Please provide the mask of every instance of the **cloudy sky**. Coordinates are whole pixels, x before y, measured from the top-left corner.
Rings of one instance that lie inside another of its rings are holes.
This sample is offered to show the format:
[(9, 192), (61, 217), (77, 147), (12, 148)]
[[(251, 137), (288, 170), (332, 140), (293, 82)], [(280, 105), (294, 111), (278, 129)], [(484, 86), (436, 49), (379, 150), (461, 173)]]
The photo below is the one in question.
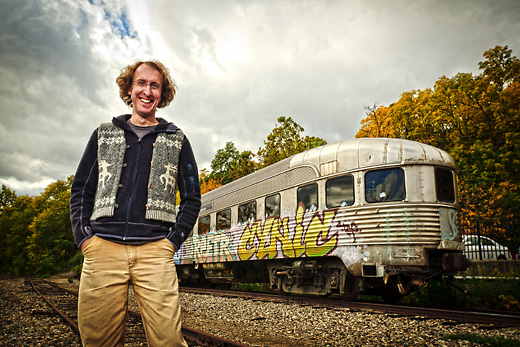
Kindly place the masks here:
[(330, 143), (354, 137), (365, 115), (364, 106), (393, 103), (405, 91), (429, 88), (442, 75), (450, 77), (459, 72), (479, 73), (478, 62), (483, 60), (483, 52), (497, 45), (508, 45), (516, 57), (520, 56), (520, 2), (516, 0), (465, 1), (359, 0), (313, 0), (184, 1), (158, 0), (3, 0), (0, 22), (0, 181), (18, 194), (39, 195), (48, 184), (73, 174), (91, 133), (100, 123), (130, 111), (119, 98), (115, 79), (123, 66), (141, 59), (158, 59), (168, 67), (179, 87), (177, 97), (170, 106), (159, 111), (157, 115), (174, 122), (185, 131), (192, 144), (200, 168), (209, 168), (216, 151), (232, 140), (239, 151), (250, 150), (256, 153), (281, 116), (290, 116), (305, 129), (304, 135), (321, 137)]

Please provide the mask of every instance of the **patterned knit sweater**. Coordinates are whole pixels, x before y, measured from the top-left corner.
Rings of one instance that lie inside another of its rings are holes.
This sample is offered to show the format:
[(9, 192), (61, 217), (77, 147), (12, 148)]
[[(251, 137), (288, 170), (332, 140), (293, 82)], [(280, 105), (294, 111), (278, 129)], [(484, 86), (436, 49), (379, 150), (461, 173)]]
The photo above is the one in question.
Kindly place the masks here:
[[(112, 124), (103, 124), (93, 132), (79, 165), (71, 189), (71, 220), (77, 247), (94, 235), (120, 243), (135, 244), (149, 242), (167, 237), (177, 250), (190, 233), (197, 219), (200, 208), (200, 190), (197, 167), (190, 143), (182, 131), (173, 124), (158, 118), (159, 123), (151, 132), (139, 139), (126, 122), (131, 115), (124, 115), (113, 119)], [(180, 194), (180, 204), (175, 207), (176, 187)]]
[[(183, 132), (179, 129), (174, 133), (159, 133), (154, 144), (148, 188), (148, 198), (146, 218), (174, 223), (176, 219), (176, 186), (178, 162), (184, 136)], [(116, 196), (119, 188), (126, 146), (124, 130), (111, 123), (103, 123), (98, 129), (98, 183), (93, 212), (90, 220), (95, 220), (101, 217), (113, 217), (116, 204)]]

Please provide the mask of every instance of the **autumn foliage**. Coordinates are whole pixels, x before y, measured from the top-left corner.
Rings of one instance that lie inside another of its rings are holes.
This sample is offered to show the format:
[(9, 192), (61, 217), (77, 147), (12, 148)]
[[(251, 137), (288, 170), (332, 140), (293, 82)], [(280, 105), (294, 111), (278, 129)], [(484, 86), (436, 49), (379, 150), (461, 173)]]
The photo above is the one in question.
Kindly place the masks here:
[[(83, 258), (81, 252), (76, 248), (70, 222), (70, 189), (73, 179), (73, 175), (64, 180), (59, 180), (49, 185), (41, 195), (35, 197), (29, 196), (17, 196), (15, 192), (4, 185), (0, 191), (0, 272), (15, 275), (35, 274), (45, 276), (72, 269), (80, 269)], [(234, 180), (238, 179), (263, 167), (270, 164), (269, 160), (279, 160), (325, 142), (319, 138), (301, 136), (303, 128), (290, 118), (281, 117), (277, 119), (280, 123), (265, 142), (267, 148), (278, 153), (263, 158), (260, 162), (255, 161), (255, 154), (250, 151), (239, 152), (231, 141), (224, 148), (218, 150), (211, 164), (211, 172), (203, 168), (199, 175), (202, 195)], [(177, 204), (181, 197), (177, 191)]]
[(217, 188), (221, 186), (222, 186), (221, 180), (209, 177), (209, 173), (208, 173), (207, 169), (202, 169), (199, 176), (201, 190), (201, 194), (204, 194)]
[[(520, 62), (507, 47), (498, 46), (483, 53), (485, 60), (479, 64), (481, 74), (459, 73), (452, 77), (443, 76), (437, 80), (432, 88), (404, 92), (398, 101), (388, 106), (376, 105), (366, 108), (366, 116), (356, 137), (389, 137), (415, 140), (444, 149), (454, 158), (459, 170), (458, 185), (463, 228), (476, 220), (498, 226), (501, 240), (514, 250), (520, 243), (519, 226), (520, 195)], [(39, 197), (19, 196), (4, 185), (0, 192), (0, 273), (19, 275), (33, 274), (48, 275), (80, 266), (83, 255), (75, 248), (69, 217), (70, 186), (73, 176), (49, 185)], [(256, 154), (251, 151), (239, 152), (231, 141), (224, 148), (218, 150), (211, 164), (211, 172), (203, 169), (200, 173), (201, 191), (205, 193), (278, 161), (308, 149), (327, 144), (323, 139), (302, 135), (304, 129), (290, 117), (279, 117), (277, 124)]]
[(273, 164), (281, 160), (301, 152), (326, 144), (327, 142), (320, 138), (312, 136), (302, 136), (304, 128), (289, 117), (282, 116), (277, 119), (278, 123), (264, 141), (264, 147), (259, 149), (256, 154), (248, 150), (241, 152), (237, 150), (233, 142), (229, 141), (224, 148), (218, 150), (211, 164), (211, 173), (204, 172), (201, 176), (201, 186), (204, 192), (211, 190), (221, 185), (229, 183), (256, 171), (262, 168)]
[[(485, 60), (479, 64), (481, 74), (459, 73), (451, 78), (444, 76), (438, 79), (433, 87), (423, 90), (414, 90), (403, 93), (398, 101), (388, 106), (367, 107), (366, 118), (362, 120), (360, 130), (355, 137), (386, 137), (410, 139), (429, 144), (445, 150), (453, 157), (459, 170), (458, 183), (463, 225), (477, 220), (500, 226), (507, 225), (518, 226), (520, 205), (520, 62), (507, 47), (497, 46), (484, 53)], [(515, 228), (502, 228), (504, 242), (517, 246), (520, 241), (520, 236)]]

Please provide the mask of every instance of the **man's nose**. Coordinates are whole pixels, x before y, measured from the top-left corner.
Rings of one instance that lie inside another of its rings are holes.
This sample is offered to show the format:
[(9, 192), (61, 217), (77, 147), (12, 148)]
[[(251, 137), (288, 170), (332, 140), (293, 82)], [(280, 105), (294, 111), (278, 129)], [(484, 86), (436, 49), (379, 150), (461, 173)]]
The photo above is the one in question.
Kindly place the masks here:
[(145, 91), (146, 95), (151, 95), (152, 93), (151, 85), (150, 84), (146, 84), (144, 88), (144, 93)]

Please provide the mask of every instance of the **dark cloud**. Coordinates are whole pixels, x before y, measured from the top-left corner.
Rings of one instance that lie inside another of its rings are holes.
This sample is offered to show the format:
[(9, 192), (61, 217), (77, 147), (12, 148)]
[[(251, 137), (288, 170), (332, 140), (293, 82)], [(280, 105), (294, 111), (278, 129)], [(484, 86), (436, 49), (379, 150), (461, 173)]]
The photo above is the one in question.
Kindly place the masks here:
[(72, 174), (81, 151), (75, 142), (79, 139), (85, 140), (89, 137), (85, 133), (85, 118), (107, 106), (107, 102), (99, 92), (104, 89), (104, 70), (94, 53), (87, 33), (89, 29), (85, 13), (65, 2), (43, 2), (39, 1), (23, 2), (13, 0), (3, 5), (9, 15), (0, 22), (0, 62), (0, 100), (3, 106), (0, 112), (0, 163), (0, 181), (14, 182), (15, 190), (21, 193), (35, 193), (56, 179)]
[(322, 137), (330, 142), (352, 138), (359, 129), (359, 123), (365, 116), (364, 106), (394, 103), (405, 90), (430, 88), (440, 76), (465, 72), (478, 73), (478, 64), (484, 51), (497, 45), (508, 45), (517, 57), (520, 53), (520, 2), (513, 0), (459, 2), (447, 1), (322, 1), (305, 2), (294, 0), (270, 1), (182, 1), (160, 0), (145, 2), (102, 1), (91, 0), (87, 2), (7, 0), (3, 2), (0, 26), (0, 157), (0, 184), (7, 184), (19, 193), (37, 194), (49, 183), (74, 173), (88, 137), (98, 124), (129, 110), (119, 99), (115, 79), (121, 67), (138, 59), (159, 58), (169, 67), (179, 86), (179, 91), (172, 105), (159, 112), (160, 116), (173, 121), (184, 129), (191, 141), (201, 168), (208, 167), (218, 149), (232, 140), (238, 149), (256, 152), (275, 125), (279, 116), (289, 116), (304, 127), (307, 135)]

